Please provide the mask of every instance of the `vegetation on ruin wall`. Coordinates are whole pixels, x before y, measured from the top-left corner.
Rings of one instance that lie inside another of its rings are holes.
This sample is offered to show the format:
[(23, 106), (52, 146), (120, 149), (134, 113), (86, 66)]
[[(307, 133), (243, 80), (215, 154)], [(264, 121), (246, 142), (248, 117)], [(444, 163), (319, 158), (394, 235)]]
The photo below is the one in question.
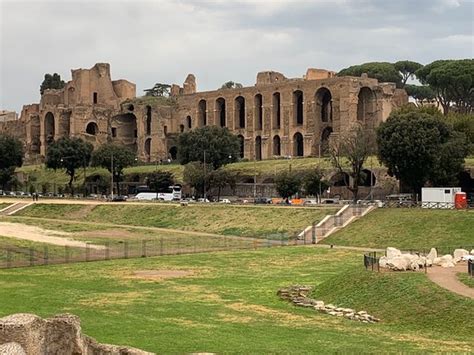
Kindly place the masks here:
[(429, 209), (398, 208), (379, 208), (334, 234), (325, 239), (322, 243), (327, 244), (381, 248), (389, 246), (405, 249), (429, 249), (433, 247), (445, 247), (474, 246), (473, 232), (474, 228), (474, 211), (439, 210)]
[(139, 105), (149, 105), (168, 106), (172, 106), (176, 104), (176, 100), (172, 97), (166, 97), (162, 96), (158, 97), (154, 96), (143, 96), (127, 100), (122, 103), (123, 104), (131, 103)]
[[(367, 272), (363, 269), (360, 252), (302, 247), (285, 247), (242, 252), (228, 252), (74, 264), (7, 270), (0, 270), (0, 317), (8, 314), (22, 312), (34, 313), (44, 317), (66, 312), (76, 314), (81, 318), (83, 331), (101, 342), (127, 345), (161, 353), (213, 352), (218, 353), (330, 353), (334, 352), (377, 353), (383, 348), (395, 352), (472, 352), (472, 314), (473, 301), (449, 293), (428, 280), (423, 273), (396, 273), (389, 275)], [(311, 309), (299, 308), (279, 299), (275, 294), (278, 289), (293, 284), (304, 284), (316, 286), (317, 296), (326, 302), (367, 311), (383, 320), (377, 324), (365, 324), (318, 313)], [(134, 272), (140, 270), (192, 270), (193, 276), (155, 281), (134, 278)]]
[(327, 215), (335, 212), (336, 208), (310, 208), (259, 206), (254, 207), (213, 205), (205, 206), (154, 205), (150, 204), (142, 205), (129, 204), (113, 205), (99, 205), (91, 209), (88, 205), (36, 204), (18, 212), (16, 215), (34, 217), (75, 220), (79, 214), (82, 221), (165, 228), (230, 235), (278, 239), (295, 236), (313, 222), (321, 220)]

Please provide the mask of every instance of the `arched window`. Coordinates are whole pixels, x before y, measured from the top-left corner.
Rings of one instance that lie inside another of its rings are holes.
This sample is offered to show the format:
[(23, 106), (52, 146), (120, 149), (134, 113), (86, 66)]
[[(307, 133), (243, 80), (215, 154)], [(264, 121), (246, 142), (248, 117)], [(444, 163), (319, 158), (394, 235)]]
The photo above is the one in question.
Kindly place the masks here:
[(184, 132), (184, 128), (185, 128), (183, 124), (181, 124), (179, 128), (181, 134), (182, 133)]
[(192, 127), (192, 120), (191, 116), (187, 116), (186, 119), (188, 129), (191, 129)]
[(176, 160), (177, 158), (177, 148), (176, 146), (172, 146), (169, 150), (169, 158), (172, 160)]
[(361, 181), (359, 182), (359, 186), (363, 186), (367, 187), (374, 186), (376, 182), (375, 174), (371, 171), (367, 169), (363, 169), (362, 172)]
[(279, 136), (277, 135), (276, 134), (273, 138), (273, 155), (276, 156), (280, 156), (281, 154), (281, 140)]
[(45, 115), (44, 124), (44, 136), (46, 144), (48, 144), (54, 141), (55, 137), (55, 119), (54, 115), (50, 112), (49, 112)]
[(255, 129), (258, 130), (262, 130), (263, 126), (263, 107), (262, 105), (263, 103), (261, 94), (257, 94), (255, 97)]
[(208, 125), (207, 124), (207, 104), (205, 100), (200, 100), (198, 106), (198, 123), (200, 127)]
[(294, 120), (296, 125), (302, 125), (303, 123), (304, 110), (303, 105), (303, 92), (299, 90), (298, 90), (293, 93), (293, 110)]
[(301, 133), (298, 132), (294, 134), (293, 139), (294, 148), (293, 151), (294, 156), (304, 156), (304, 144), (303, 137)]
[(262, 158), (262, 140), (261, 136), (257, 136), (255, 140), (255, 159), (257, 160), (261, 160)]
[(375, 95), (372, 90), (367, 87), (364, 87), (359, 90), (357, 109), (357, 121), (366, 121), (371, 119), (375, 116), (376, 100)]
[(245, 150), (245, 140), (243, 136), (242, 135), (238, 135), (240, 150), (240, 158), (244, 158)]
[(151, 138), (149, 138), (145, 140), (144, 148), (147, 162), (150, 162), (151, 146)]
[(146, 106), (146, 134), (149, 135), (151, 134), (151, 129), (152, 111), (151, 106)]
[(98, 132), (99, 131), (98, 126), (95, 122), (91, 122), (87, 124), (86, 129), (86, 133), (92, 135), (96, 135)]
[(280, 94), (281, 93), (277, 92), (272, 95), (272, 107), (273, 125), (273, 129), (280, 129), (281, 125), (281, 99)]
[(235, 124), (236, 128), (245, 128), (246, 122), (245, 104), (245, 100), (242, 96), (238, 96), (235, 100), (234, 104), (235, 108)]
[(327, 127), (322, 131), (321, 138), (321, 154), (327, 154), (329, 151), (329, 140), (330, 136), (333, 131), (332, 127)]
[(328, 88), (322, 88), (318, 89), (315, 95), (316, 111), (316, 115), (317, 121), (328, 122), (332, 121), (332, 95)]
[(219, 124), (221, 127), (225, 127), (226, 125), (226, 103), (224, 98), (218, 98), (216, 101), (216, 120), (218, 120)]

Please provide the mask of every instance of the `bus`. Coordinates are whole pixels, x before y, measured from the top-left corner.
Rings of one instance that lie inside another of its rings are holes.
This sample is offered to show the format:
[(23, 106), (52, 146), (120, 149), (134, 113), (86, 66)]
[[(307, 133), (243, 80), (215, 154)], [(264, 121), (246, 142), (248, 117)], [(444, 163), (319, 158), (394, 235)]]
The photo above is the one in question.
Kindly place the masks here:
[(174, 185), (167, 188), (156, 191), (151, 191), (142, 187), (137, 187), (137, 193), (135, 198), (139, 200), (150, 200), (173, 201), (177, 201), (181, 200), (182, 196), (182, 187), (179, 185)]

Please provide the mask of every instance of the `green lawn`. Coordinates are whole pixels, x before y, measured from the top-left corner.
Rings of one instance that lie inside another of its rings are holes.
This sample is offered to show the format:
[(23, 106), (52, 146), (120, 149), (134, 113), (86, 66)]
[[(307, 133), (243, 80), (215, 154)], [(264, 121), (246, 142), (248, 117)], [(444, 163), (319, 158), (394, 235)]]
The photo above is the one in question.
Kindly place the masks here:
[(291, 237), (296, 235), (313, 222), (321, 220), (324, 216), (335, 212), (336, 208), (309, 208), (274, 206), (258, 206), (192, 205), (184, 207), (176, 204), (164, 205), (145, 204), (139, 205), (132, 204), (96, 205), (35, 204), (19, 212), (16, 216), (68, 219), (102, 223), (166, 228), (229, 235), (275, 239)]
[(391, 209), (379, 208), (334, 234), (323, 240), (324, 244), (371, 247), (376, 248), (383, 248), (390, 246), (406, 249), (428, 249), (432, 247), (445, 247), (474, 246), (474, 211), (437, 210), (427, 209)]
[(0, 203), (0, 210), (1, 210), (11, 205), (11, 203)]
[(470, 287), (474, 288), (474, 277), (469, 276), (467, 273), (459, 273), (458, 276), (459, 280)]
[[(345, 352), (357, 353), (402, 352), (472, 352), (472, 317), (473, 301), (452, 294), (427, 280), (423, 273), (405, 273), (381, 274), (365, 271), (362, 266), (360, 253), (340, 250), (320, 249), (305, 247), (286, 247), (243, 252), (227, 252), (39, 267), (19, 269), (0, 270), (0, 316), (20, 312), (30, 312), (46, 317), (59, 313), (70, 312), (81, 317), (83, 331), (101, 342), (128, 345), (160, 353), (214, 352), (219, 353), (322, 353)], [(325, 301), (366, 311), (382, 319), (379, 324), (365, 324), (317, 313), (312, 310), (295, 307), (275, 296), (277, 289), (292, 284), (304, 284), (315, 286), (317, 297)], [(152, 281), (134, 278), (135, 270), (185, 270), (194, 272), (193, 276)]]

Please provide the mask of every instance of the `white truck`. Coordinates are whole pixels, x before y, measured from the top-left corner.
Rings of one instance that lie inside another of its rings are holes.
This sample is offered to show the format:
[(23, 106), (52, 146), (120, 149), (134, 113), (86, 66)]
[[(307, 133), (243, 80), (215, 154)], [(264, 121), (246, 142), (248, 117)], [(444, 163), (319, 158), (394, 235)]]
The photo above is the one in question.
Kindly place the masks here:
[(462, 191), (460, 187), (427, 187), (422, 189), (421, 198), (422, 196), (422, 208), (430, 208), (453, 209), (455, 206), (455, 194)]

